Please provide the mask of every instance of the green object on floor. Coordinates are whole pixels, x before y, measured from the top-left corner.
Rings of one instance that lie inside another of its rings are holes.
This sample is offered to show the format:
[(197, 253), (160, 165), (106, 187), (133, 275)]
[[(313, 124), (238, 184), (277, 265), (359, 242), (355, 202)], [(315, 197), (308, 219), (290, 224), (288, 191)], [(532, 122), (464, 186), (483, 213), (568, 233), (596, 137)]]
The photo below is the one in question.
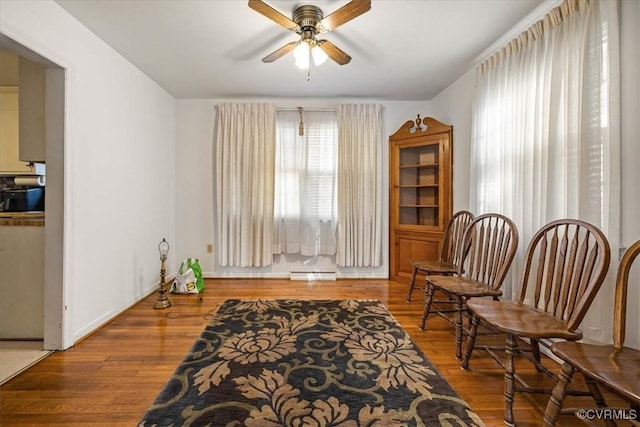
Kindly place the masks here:
[(186, 258), (182, 262), (177, 275), (172, 284), (171, 289), (171, 293), (201, 293), (205, 288), (201, 267), (198, 259), (190, 258)]

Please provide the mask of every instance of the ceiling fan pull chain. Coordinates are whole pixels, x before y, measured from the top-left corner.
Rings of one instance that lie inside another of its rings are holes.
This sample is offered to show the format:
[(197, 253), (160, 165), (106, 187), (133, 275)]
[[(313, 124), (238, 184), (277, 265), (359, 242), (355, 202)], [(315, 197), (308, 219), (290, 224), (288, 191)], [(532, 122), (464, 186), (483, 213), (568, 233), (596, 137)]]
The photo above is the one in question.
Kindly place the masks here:
[(299, 128), (299, 135), (302, 136), (304, 135), (304, 131), (303, 114), (303, 108), (301, 107), (297, 107), (300, 119)]

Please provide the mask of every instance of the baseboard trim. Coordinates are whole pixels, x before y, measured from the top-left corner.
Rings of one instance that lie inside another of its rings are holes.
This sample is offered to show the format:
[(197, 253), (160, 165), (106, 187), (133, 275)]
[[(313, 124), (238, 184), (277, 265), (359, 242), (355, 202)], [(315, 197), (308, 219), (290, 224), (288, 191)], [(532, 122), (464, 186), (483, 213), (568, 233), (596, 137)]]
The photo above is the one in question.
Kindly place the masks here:
[(334, 271), (292, 271), (290, 274), (290, 280), (295, 281), (314, 281), (319, 280), (334, 281), (337, 279), (336, 272)]
[[(290, 280), (291, 274), (286, 272), (272, 273), (253, 273), (249, 274), (245, 272), (227, 273), (203, 272), (203, 278), (208, 279), (281, 279)], [(336, 280), (347, 279), (356, 279), (387, 280), (389, 279), (388, 274), (383, 273), (381, 274), (376, 274), (366, 273), (364, 274), (356, 272), (341, 272), (339, 270), (336, 274)]]

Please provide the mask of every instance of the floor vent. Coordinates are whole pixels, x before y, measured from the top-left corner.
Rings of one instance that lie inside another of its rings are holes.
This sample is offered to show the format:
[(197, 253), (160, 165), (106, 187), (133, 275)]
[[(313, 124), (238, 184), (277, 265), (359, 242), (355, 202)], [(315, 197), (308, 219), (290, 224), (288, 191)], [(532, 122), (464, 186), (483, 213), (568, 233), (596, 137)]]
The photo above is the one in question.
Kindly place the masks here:
[(336, 271), (292, 271), (290, 274), (290, 280), (295, 281), (315, 281), (319, 280), (336, 281)]

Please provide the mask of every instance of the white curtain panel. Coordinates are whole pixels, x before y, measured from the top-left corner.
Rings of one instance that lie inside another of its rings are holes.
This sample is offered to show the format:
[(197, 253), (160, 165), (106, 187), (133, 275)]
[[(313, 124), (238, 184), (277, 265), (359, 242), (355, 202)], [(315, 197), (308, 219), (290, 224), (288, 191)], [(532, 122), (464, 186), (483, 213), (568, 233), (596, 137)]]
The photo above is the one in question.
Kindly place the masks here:
[(343, 267), (379, 267), (382, 261), (382, 156), (383, 138), (382, 105), (338, 105), (337, 112), (339, 134), (338, 151), (338, 219), (336, 264)]
[(218, 263), (222, 266), (255, 267), (272, 265), (275, 143), (275, 118), (276, 110), (274, 105), (261, 103), (247, 103), (245, 104), (219, 104), (218, 109), (218, 119), (216, 141), (216, 212)]
[[(619, 52), (618, 5), (617, 1), (571, 0), (563, 3), (508, 45), (479, 66), (473, 120), (472, 204), (478, 213), (499, 212), (513, 219), (519, 230), (522, 244), (512, 270), (515, 278), (519, 277), (525, 248), (536, 230), (555, 218), (578, 218), (599, 226), (607, 236), (612, 248), (612, 266), (616, 268), (619, 233), (620, 191), (619, 82)], [(605, 314), (609, 315), (612, 306), (604, 306)], [(507, 283), (506, 296), (511, 291)]]
[(276, 137), (277, 141), (276, 156), (274, 243), (273, 254), (298, 253), (305, 256), (335, 255), (336, 250), (337, 197), (336, 190), (337, 137), (338, 131), (335, 111), (304, 111), (304, 135), (299, 135), (300, 116), (297, 111), (282, 110), (277, 112), (276, 127)]

